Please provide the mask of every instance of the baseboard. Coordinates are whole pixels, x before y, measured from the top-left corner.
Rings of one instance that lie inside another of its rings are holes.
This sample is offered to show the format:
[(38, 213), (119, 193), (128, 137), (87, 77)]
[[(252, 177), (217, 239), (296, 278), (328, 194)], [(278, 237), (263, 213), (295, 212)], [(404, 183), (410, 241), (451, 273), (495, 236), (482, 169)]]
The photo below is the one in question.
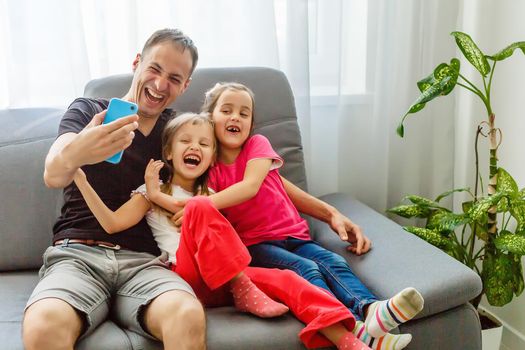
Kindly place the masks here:
[(503, 333), (502, 338), (502, 349), (509, 350), (520, 350), (525, 349), (525, 335), (513, 328), (503, 323), (504, 325)]
[[(525, 334), (519, 331), (504, 321), (500, 319), (500, 320), (503, 325), (502, 343), (500, 349), (501, 350), (520, 350), (525, 349)], [(479, 308), (486, 310), (481, 304)]]

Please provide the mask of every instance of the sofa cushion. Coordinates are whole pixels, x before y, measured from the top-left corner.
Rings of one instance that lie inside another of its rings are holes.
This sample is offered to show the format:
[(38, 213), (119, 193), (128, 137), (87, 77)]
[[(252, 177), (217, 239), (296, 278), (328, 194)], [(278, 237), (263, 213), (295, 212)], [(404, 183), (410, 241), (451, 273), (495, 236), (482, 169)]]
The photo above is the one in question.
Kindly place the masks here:
[(0, 122), (3, 126), (0, 130), (0, 192), (2, 196), (2, 204), (0, 208), (0, 222), (2, 222), (2, 242), (0, 246), (0, 271), (35, 268), (39, 267), (42, 263), (41, 256), (46, 247), (50, 244), (52, 235), (51, 229), (58, 213), (60, 191), (47, 189), (43, 181), (44, 159), (50, 146), (56, 137), (59, 120), (64, 112), (60, 109), (42, 108), (0, 110)]

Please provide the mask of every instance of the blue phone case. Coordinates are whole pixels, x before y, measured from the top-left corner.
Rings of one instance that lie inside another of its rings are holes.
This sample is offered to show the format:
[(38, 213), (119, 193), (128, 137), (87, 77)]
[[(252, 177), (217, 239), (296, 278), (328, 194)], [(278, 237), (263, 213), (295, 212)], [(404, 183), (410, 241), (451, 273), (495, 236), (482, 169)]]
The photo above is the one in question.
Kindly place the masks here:
[[(112, 98), (110, 101), (105, 118), (103, 124), (109, 123), (122, 117), (138, 113), (138, 107), (135, 103), (127, 101), (117, 98)], [(119, 163), (122, 157), (123, 151), (121, 151), (105, 160), (110, 163), (115, 164)]]

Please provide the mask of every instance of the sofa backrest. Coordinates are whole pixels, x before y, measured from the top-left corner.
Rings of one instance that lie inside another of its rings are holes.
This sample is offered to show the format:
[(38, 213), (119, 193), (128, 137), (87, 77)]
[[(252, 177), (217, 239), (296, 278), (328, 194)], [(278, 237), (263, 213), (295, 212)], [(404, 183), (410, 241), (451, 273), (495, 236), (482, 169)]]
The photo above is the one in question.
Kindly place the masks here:
[[(253, 90), (255, 97), (255, 117), (254, 133), (263, 134), (269, 139), (276, 152), (284, 158), (285, 164), (280, 172), (285, 177), (300, 187), (306, 190), (306, 180), (300, 131), (298, 126), (294, 98), (288, 80), (282, 72), (271, 68), (253, 67), (244, 67), (242, 68), (208, 68), (198, 69), (194, 72), (190, 86), (184, 94), (178, 98), (172, 107), (178, 112), (195, 112), (199, 111), (204, 99), (204, 92), (219, 82), (234, 82), (243, 83)], [(84, 96), (89, 97), (121, 97), (128, 91), (132, 78), (132, 74), (124, 74), (93, 80), (86, 85)]]
[(12, 109), (0, 110), (0, 178), (0, 271), (16, 270), (36, 268), (42, 265), (42, 254), (51, 241), (51, 228), (57, 216), (61, 196), (59, 190), (52, 190), (45, 187), (43, 180), (44, 159), (50, 146), (56, 137), (58, 124), (63, 114), (63, 110), (50, 108), (29, 108), (25, 109)]

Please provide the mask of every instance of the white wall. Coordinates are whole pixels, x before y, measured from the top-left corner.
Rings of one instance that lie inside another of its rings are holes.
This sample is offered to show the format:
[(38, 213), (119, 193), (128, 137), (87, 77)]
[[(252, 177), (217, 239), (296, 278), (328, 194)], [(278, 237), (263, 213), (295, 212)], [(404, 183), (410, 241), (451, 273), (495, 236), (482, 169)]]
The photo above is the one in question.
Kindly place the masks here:
[[(499, 164), (508, 171), (516, 180), (520, 188), (525, 187), (525, 88), (524, 84), (525, 70), (525, 55), (518, 49), (513, 56), (502, 62), (498, 63), (493, 81), (493, 109), (496, 115), (497, 126), (503, 131), (503, 142), (499, 150)], [(499, 2), (489, 3), (482, 9), (483, 23), (490, 23), (498, 29), (493, 31), (488, 24), (481, 29), (482, 37), (480, 44), (494, 52), (498, 51), (513, 42), (525, 40), (525, 26), (523, 22), (523, 13), (525, 13), (525, 1), (512, 1), (512, 6), (499, 6)], [(518, 343), (521, 349), (525, 348), (525, 295), (523, 294), (509, 304), (501, 308), (489, 308), (495, 313), (511, 328), (511, 332), (505, 332), (503, 343), (510, 349), (517, 349)], [(510, 2), (503, 0), (503, 4)]]

